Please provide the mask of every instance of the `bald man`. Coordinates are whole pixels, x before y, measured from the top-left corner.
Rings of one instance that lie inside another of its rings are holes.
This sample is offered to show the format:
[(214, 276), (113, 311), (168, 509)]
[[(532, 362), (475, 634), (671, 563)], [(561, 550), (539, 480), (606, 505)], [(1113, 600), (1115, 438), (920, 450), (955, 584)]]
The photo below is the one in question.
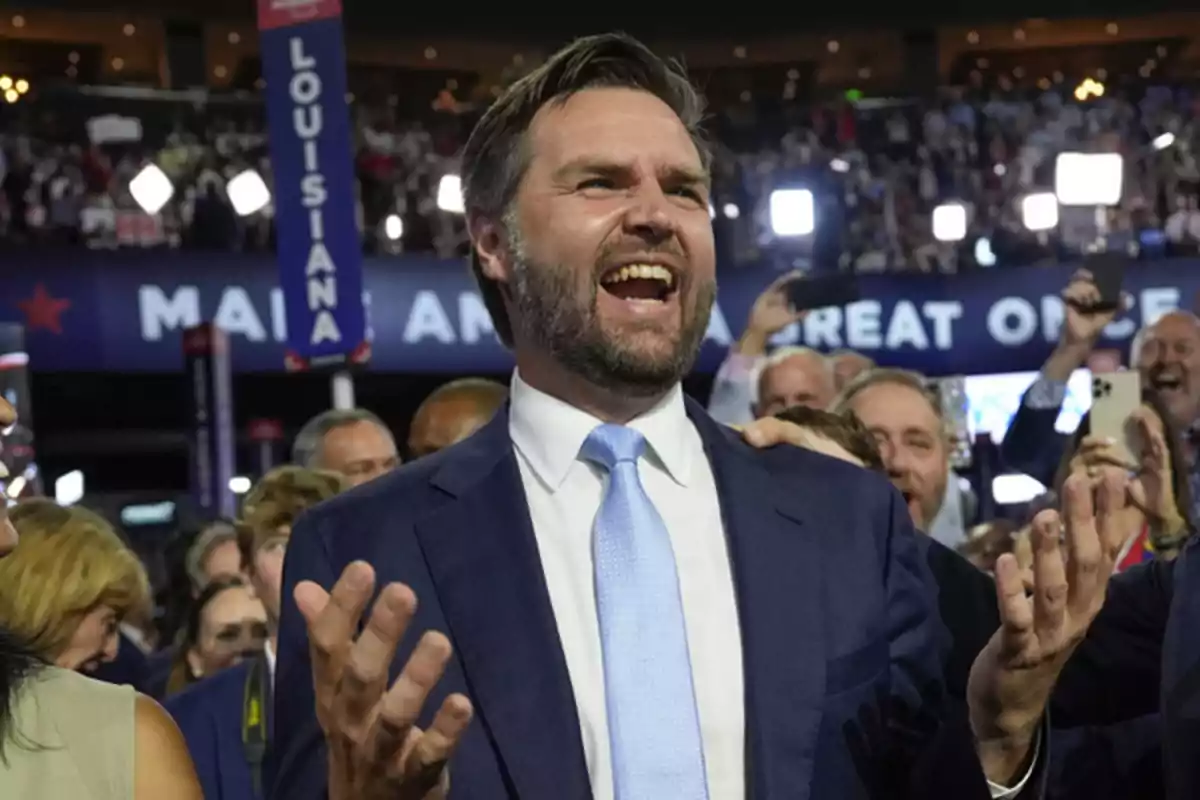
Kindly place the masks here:
[[(1056, 432), (1055, 425), (1065, 398), (1067, 382), (1073, 371), (1084, 366), (1105, 325), (1114, 318), (1115, 312), (1084, 312), (1099, 296), (1089, 273), (1081, 270), (1076, 272), (1064, 293), (1066, 313), (1059, 344), (1043, 366), (1038, 378), (1026, 392), (1002, 442), (1001, 455), (1008, 467), (1025, 472), (1049, 487), (1066, 445), (1066, 437)], [(1131, 353), (1143, 387), (1157, 390), (1175, 424), (1187, 439), (1200, 428), (1200, 318), (1188, 311), (1178, 310), (1164, 315), (1138, 333), (1137, 349)], [(1200, 470), (1194, 452), (1189, 452), (1189, 479), (1193, 493), (1192, 524), (1200, 524)]]
[(507, 400), (507, 387), (494, 381), (478, 378), (463, 378), (443, 385), (426, 398), (413, 416), (408, 439), (408, 452), (411, 459), (429, 455), (465, 439), (484, 425)]
[(1176, 311), (1164, 315), (1153, 325), (1147, 328), (1138, 353), (1138, 368), (1142, 376), (1142, 385), (1157, 390), (1175, 423), (1183, 431), (1192, 431), (1200, 420), (1200, 319), (1190, 312)]
[(825, 409), (836, 396), (836, 380), (832, 364), (823, 354), (806, 347), (784, 347), (772, 354), (763, 367), (759, 376), (758, 397), (754, 410), (757, 418), (773, 416), (787, 408), (802, 406), (819, 409)]

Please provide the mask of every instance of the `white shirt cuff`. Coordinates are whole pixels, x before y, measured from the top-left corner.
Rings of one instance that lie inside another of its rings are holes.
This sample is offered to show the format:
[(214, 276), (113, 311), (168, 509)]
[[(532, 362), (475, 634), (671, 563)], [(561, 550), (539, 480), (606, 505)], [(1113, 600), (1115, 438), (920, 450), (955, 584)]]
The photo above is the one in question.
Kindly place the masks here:
[(1033, 410), (1055, 410), (1060, 409), (1064, 402), (1068, 386), (1065, 382), (1049, 380), (1040, 374), (1025, 394), (1024, 404)]
[(988, 780), (988, 784), (992, 800), (1011, 800), (1021, 793), (1032, 776), (1037, 764), (1040, 749), (1041, 731), (1036, 734), (1033, 747), (1033, 755), (1028, 770), (1018, 783), (1013, 788), (1006, 788)]

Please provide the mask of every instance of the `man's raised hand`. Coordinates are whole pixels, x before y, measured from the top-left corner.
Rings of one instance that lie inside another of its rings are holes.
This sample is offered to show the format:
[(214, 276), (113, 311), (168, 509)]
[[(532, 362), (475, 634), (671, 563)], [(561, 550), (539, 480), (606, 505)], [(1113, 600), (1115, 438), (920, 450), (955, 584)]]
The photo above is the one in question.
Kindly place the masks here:
[(363, 631), (355, 640), (360, 619), (375, 588), (374, 570), (365, 562), (350, 563), (329, 593), (313, 582), (300, 582), (293, 596), (308, 626), (317, 716), (328, 744), (329, 800), (441, 800), (449, 791), (448, 761), (472, 718), (472, 706), (465, 696), (453, 693), (443, 702), (428, 730), (423, 731), (414, 725), (431, 691), (440, 679), (453, 651), (444, 634), (425, 632), (397, 680), (388, 688), (389, 669), (397, 648), (415, 613), (417, 600), (411, 589), (396, 582), (385, 587), (376, 601)]
[(1060, 511), (1042, 510), (1033, 521), (1033, 590), (1027, 591), (1014, 555), (1000, 556), (995, 570), (1001, 626), (976, 659), (971, 672), (968, 691), (971, 720), (986, 773), (991, 780), (1004, 784), (1024, 761), (1061, 670), (1101, 608), (1122, 545), (1130, 532), (1123, 524), (1121, 511), (1126, 507), (1127, 478), (1111, 472), (1097, 481), (1079, 473), (1068, 478), (1063, 487)]

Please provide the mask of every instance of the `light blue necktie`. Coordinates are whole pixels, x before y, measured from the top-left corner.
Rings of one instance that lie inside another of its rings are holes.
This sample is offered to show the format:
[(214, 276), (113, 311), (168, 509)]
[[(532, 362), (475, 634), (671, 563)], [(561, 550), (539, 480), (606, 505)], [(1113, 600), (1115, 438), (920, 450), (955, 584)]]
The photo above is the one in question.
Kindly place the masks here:
[(615, 800), (706, 800), (708, 795), (700, 730), (674, 555), (666, 526), (640, 483), (637, 461), (646, 448), (643, 436), (631, 428), (603, 423), (589, 435), (580, 454), (609, 472), (606, 490), (594, 524), (593, 541), (596, 595), (603, 654), (607, 712)]

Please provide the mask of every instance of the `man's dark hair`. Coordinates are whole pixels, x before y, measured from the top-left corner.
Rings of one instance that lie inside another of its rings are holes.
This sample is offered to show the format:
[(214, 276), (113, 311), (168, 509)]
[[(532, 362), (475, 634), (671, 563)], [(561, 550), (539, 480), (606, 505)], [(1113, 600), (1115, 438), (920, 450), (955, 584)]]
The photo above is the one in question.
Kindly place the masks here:
[(777, 413), (775, 417), (807, 429), (837, 444), (862, 462), (866, 468), (880, 472), (885, 472), (884, 463), (874, 438), (858, 417), (851, 411), (836, 413), (804, 406), (794, 406)]
[[(562, 104), (577, 92), (594, 88), (627, 88), (645, 91), (660, 99), (678, 115), (698, 149), (706, 170), (711, 164), (711, 149), (701, 130), (704, 100), (689, 82), (683, 67), (677, 62), (661, 59), (642, 43), (621, 32), (579, 38), (553, 55), (542, 65), (507, 88), (477, 123), (463, 151), (461, 168), (464, 202), (468, 220), (480, 217), (503, 221), (531, 159), (525, 135), (536, 113), (548, 103)], [(476, 253), (471, 256), (472, 271), (498, 337), (507, 347), (512, 345), (512, 326), (504, 307), (503, 287), (484, 275)]]

